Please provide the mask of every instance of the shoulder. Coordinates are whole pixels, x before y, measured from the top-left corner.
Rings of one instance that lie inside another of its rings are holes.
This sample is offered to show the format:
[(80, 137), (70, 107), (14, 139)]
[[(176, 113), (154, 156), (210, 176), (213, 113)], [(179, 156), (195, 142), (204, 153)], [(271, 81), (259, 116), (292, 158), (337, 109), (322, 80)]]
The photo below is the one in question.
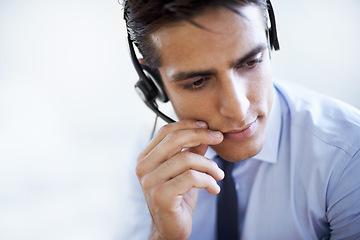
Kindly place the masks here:
[(340, 149), (351, 156), (354, 156), (360, 148), (360, 111), (357, 109), (347, 104), (332, 98), (323, 95), (295, 84), (277, 80), (274, 84), (275, 87), (283, 101), (282, 100), (283, 105), (282, 109), (286, 109), (285, 112), (287, 120), (290, 121), (291, 127), (293, 131), (297, 131), (313, 137), (327, 145)]

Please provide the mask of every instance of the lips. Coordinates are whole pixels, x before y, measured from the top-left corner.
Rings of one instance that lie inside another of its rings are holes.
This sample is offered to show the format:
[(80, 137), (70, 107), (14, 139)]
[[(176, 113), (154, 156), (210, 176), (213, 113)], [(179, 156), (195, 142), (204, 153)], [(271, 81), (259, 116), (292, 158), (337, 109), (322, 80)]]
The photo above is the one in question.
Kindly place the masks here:
[(223, 132), (225, 140), (226, 139), (227, 139), (235, 141), (243, 141), (252, 136), (254, 133), (256, 129), (257, 125), (257, 118), (256, 120), (247, 125), (243, 128), (238, 130), (237, 129), (228, 131), (227, 132)]

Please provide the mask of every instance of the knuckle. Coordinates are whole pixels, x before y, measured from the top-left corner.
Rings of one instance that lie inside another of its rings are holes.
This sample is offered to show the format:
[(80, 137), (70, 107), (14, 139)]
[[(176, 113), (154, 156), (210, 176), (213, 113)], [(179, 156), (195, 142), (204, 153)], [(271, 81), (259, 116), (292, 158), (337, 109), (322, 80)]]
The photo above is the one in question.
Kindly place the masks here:
[(215, 169), (219, 168), (217, 164), (218, 163), (216, 163), (213, 161), (209, 159), (206, 159), (206, 160), (211, 168), (214, 169)]
[(162, 136), (166, 135), (170, 132), (172, 128), (171, 124), (167, 124), (163, 126), (159, 129), (158, 134), (158, 135)]
[(176, 158), (171, 158), (163, 162), (161, 166), (163, 170), (164, 169), (171, 169), (175, 166), (177, 165), (177, 161)]
[(163, 200), (164, 202), (164, 195), (165, 195), (164, 193), (165, 189), (161, 186), (158, 187), (152, 191), (151, 190), (150, 196), (152, 200), (155, 205), (160, 205)]
[(137, 157), (136, 161), (137, 159), (136, 163), (137, 162), (138, 165), (141, 161), (142, 163), (143, 158), (143, 154), (139, 154)]
[(198, 135), (199, 134), (209, 133), (208, 132), (210, 131), (208, 129), (196, 128), (192, 130), (194, 131), (194, 133)]
[(179, 137), (179, 132), (177, 131), (172, 131), (168, 133), (166, 137), (166, 138), (171, 140), (176, 139)]
[(200, 144), (203, 140), (208, 138), (209, 136), (210, 130), (206, 129), (196, 128), (198, 129), (193, 129), (192, 136), (193, 134), (192, 139), (192, 141), (195, 143)]
[(146, 155), (145, 150), (143, 150), (143, 151), (139, 153), (136, 160), (137, 160), (137, 163), (141, 162), (144, 158)]
[(199, 173), (194, 170), (191, 169), (187, 171), (185, 175), (186, 178), (193, 181), (197, 181), (199, 179), (198, 174)]
[(142, 178), (144, 176), (144, 172), (145, 172), (142, 164), (137, 164), (135, 170), (136, 174), (138, 178)]
[(195, 165), (192, 155), (194, 154), (188, 151), (183, 151), (179, 153), (178, 153), (172, 162), (173, 162), (174, 166), (180, 169), (186, 170), (190, 170)]
[(189, 164), (193, 161), (192, 160), (193, 153), (192, 153), (189, 151), (186, 150), (179, 153), (179, 154), (182, 160), (185, 164)]
[(201, 135), (199, 135), (195, 133), (196, 134), (191, 134), (186, 142), (185, 146), (191, 146), (191, 147), (200, 145), (201, 144), (203, 139), (202, 140)]
[(152, 187), (152, 182), (150, 178), (151, 177), (143, 176), (145, 177), (141, 178), (140, 183), (144, 191), (149, 191)]

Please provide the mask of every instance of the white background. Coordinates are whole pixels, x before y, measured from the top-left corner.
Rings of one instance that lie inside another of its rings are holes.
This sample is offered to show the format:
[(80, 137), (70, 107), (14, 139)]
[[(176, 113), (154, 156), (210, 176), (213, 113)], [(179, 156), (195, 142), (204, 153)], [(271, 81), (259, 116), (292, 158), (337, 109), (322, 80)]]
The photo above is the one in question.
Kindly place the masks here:
[[(129, 59), (125, 41), (125, 30), (122, 18), (122, 7), (114, 0), (0, 0), (0, 240), (34, 239), (38, 240), (77, 239), (95, 240), (122, 239), (127, 207), (130, 203), (125, 200), (129, 163), (135, 161), (133, 153), (136, 137), (144, 122), (153, 120), (153, 115), (138, 98), (133, 88), (136, 78)], [(277, 17), (281, 51), (273, 54), (274, 76), (299, 83), (347, 102), (360, 109), (359, 89), (360, 85), (359, 43), (360, 39), (360, 2), (356, 0), (307, 0), (298, 1), (273, 0)]]

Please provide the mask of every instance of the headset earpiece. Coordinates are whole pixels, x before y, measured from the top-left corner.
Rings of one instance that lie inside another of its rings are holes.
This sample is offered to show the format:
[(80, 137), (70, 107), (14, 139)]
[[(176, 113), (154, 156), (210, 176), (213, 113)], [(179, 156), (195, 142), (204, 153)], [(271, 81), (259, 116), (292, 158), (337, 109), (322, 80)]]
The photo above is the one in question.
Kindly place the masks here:
[(139, 79), (135, 85), (135, 89), (138, 94), (144, 102), (156, 115), (160, 117), (165, 121), (169, 123), (176, 122), (172, 118), (168, 117), (159, 110), (157, 105), (156, 100), (157, 99), (163, 102), (167, 102), (168, 98), (164, 90), (159, 72), (145, 65), (141, 65), (135, 53), (133, 42), (128, 34), (128, 45), (132, 62), (139, 77)]
[(129, 50), (131, 57), (132, 62), (139, 77), (139, 79), (135, 86), (136, 90), (144, 101), (146, 100), (150, 102), (157, 99), (163, 102), (167, 102), (168, 98), (164, 89), (159, 72), (155, 69), (153, 69), (145, 65), (140, 64), (135, 52), (132, 40), (128, 34), (128, 44)]
[(135, 85), (135, 89), (138, 94), (143, 101), (155, 101), (157, 93), (154, 87), (150, 85), (148, 81), (145, 81), (141, 79), (137, 81)]
[(151, 91), (156, 93), (155, 96), (154, 100), (157, 99), (160, 101), (165, 103), (166, 102), (169, 100), (165, 91), (163, 85), (159, 71), (157, 69), (153, 69), (145, 65), (141, 65), (142, 68), (145, 76), (146, 76), (146, 79), (142, 79), (142, 81), (147, 82), (148, 82), (148, 85), (152, 88)]

